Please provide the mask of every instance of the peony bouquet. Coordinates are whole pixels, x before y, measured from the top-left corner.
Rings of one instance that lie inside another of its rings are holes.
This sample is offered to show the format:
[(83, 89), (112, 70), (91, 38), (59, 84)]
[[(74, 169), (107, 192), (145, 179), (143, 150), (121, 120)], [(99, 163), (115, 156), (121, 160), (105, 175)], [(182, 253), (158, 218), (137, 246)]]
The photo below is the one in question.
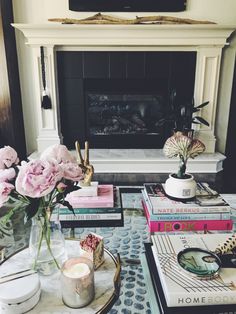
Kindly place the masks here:
[(9, 146), (0, 149), (0, 206), (5, 205), (9, 206), (9, 211), (3, 219), (9, 219), (17, 210), (24, 210), (28, 220), (36, 215), (48, 213), (48, 209), (52, 212), (53, 208), (58, 204), (63, 204), (73, 211), (72, 207), (65, 199), (65, 195), (80, 188), (75, 184), (84, 177), (82, 171), (75, 158), (64, 145), (56, 144), (45, 150), (41, 155), (40, 159), (24, 161), (19, 165), (19, 159), (15, 150)]
[[(53, 210), (61, 204), (73, 212), (73, 208), (65, 198), (67, 194), (78, 189), (77, 182), (83, 179), (83, 173), (74, 156), (73, 157), (64, 145), (54, 145), (45, 150), (41, 155), (40, 159), (31, 160), (27, 162), (23, 161), (19, 165), (19, 159), (15, 150), (9, 146), (0, 149), (0, 217), (2, 205), (9, 210), (1, 219), (1, 225), (5, 225), (15, 212), (24, 211), (26, 220), (32, 219), (32, 223), (30, 239), (30, 247), (33, 247), (32, 254), (35, 259), (34, 268), (37, 268), (40, 255), (45, 257), (45, 249), (52, 258), (57, 267), (60, 268), (56, 258), (56, 252), (53, 247), (53, 242), (52, 237), (57, 236), (57, 242), (62, 235), (58, 221), (58, 229), (59, 233), (54, 233), (52, 229), (52, 224), (51, 217)], [(64, 237), (60, 242), (64, 244)]]

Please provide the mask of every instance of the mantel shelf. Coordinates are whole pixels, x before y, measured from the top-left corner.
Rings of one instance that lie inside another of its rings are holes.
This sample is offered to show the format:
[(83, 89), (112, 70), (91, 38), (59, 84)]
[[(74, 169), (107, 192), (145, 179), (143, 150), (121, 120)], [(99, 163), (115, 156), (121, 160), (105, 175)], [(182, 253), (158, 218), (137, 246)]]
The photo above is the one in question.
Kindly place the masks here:
[(12, 26), (21, 31), (27, 39), (27, 43), (31, 45), (45, 45), (70, 46), (77, 45), (81, 46), (86, 45), (90, 45), (94, 46), (98, 45), (107, 46), (105, 45), (114, 46), (124, 45), (131, 46), (168, 46), (172, 47), (179, 46), (206, 46), (213, 45), (224, 46), (228, 37), (235, 30), (236, 25), (202, 24), (196, 24), (192, 25), (188, 24), (174, 25), (173, 24), (167, 25), (121, 25), (85, 25), (71, 24), (49, 23), (43, 24), (12, 24)]

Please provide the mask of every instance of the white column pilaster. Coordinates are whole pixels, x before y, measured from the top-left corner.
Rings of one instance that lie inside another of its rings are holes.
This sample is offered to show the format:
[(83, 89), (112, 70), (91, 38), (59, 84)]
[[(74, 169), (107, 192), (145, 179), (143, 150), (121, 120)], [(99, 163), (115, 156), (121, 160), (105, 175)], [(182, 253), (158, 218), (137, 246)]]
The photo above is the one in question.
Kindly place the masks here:
[(216, 141), (215, 134), (215, 129), (216, 109), (219, 80), (220, 62), (221, 64), (222, 45), (217, 47), (202, 47), (197, 50), (196, 76), (195, 79), (195, 89), (194, 93), (195, 105), (196, 106), (206, 101), (209, 101), (209, 104), (200, 111), (195, 114), (200, 116), (209, 122), (209, 126), (202, 125), (194, 125), (199, 138), (205, 143), (207, 152), (215, 152), (215, 145)]
[(62, 143), (62, 137), (60, 133), (59, 126), (59, 118), (58, 116), (59, 112), (59, 108), (57, 92), (57, 80), (56, 69), (57, 69), (55, 57), (54, 46), (48, 46), (44, 48), (46, 77), (47, 87), (48, 96), (50, 97), (52, 105), (52, 109), (43, 109), (41, 105), (42, 103), (42, 93), (43, 89), (42, 82), (42, 76), (40, 54), (40, 46), (33, 46), (33, 64), (35, 76), (34, 75), (35, 97), (35, 113), (37, 116), (38, 126), (38, 135), (37, 140), (38, 152), (41, 152), (49, 146), (58, 143)]

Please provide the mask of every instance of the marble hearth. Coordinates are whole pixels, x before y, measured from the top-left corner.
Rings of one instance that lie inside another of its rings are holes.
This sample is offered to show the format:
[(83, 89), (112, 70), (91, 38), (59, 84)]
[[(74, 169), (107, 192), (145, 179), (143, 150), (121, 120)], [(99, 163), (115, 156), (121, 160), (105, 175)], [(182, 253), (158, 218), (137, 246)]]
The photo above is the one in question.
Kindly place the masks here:
[[(209, 127), (203, 126), (195, 128), (195, 133), (205, 144), (207, 148), (206, 153), (193, 160), (189, 161), (189, 171), (197, 173), (216, 173), (222, 170), (224, 156), (215, 151), (215, 125), (217, 106), (218, 87), (220, 71), (222, 48), (229, 43), (227, 39), (234, 30), (235, 26), (221, 25), (93, 25), (67, 25), (44, 23), (46, 24), (13, 24), (13, 26), (23, 32), (27, 43), (33, 51), (33, 59), (35, 78), (35, 100), (36, 108), (35, 113), (38, 123), (37, 151), (31, 157), (38, 154), (51, 144), (63, 143), (63, 135), (61, 131), (61, 119), (59, 106), (56, 52), (61, 51), (192, 51), (196, 52), (196, 67), (194, 91), (196, 105), (209, 100), (209, 105), (202, 110), (200, 115), (210, 123)], [(120, 150), (91, 149), (90, 156), (91, 163), (95, 166), (96, 173), (150, 173), (168, 173), (176, 170), (177, 160), (165, 158), (162, 154), (162, 150), (150, 149), (141, 150), (131, 149)], [(52, 101), (52, 109), (46, 110), (41, 108), (42, 84), (40, 66), (40, 46), (45, 46), (46, 72), (48, 84), (48, 91)]]
[[(90, 149), (90, 160), (95, 170), (95, 180), (105, 183), (113, 182), (119, 184), (141, 184), (145, 182), (165, 181), (169, 173), (175, 172), (178, 167), (178, 159), (176, 158), (168, 159), (163, 155), (162, 150), (156, 149)], [(189, 161), (187, 171), (193, 173), (196, 178), (200, 180), (215, 183), (220, 180), (220, 174), (223, 168), (223, 163), (225, 156), (219, 153), (205, 153)], [(34, 153), (30, 156), (34, 158), (38, 157), (39, 153)]]

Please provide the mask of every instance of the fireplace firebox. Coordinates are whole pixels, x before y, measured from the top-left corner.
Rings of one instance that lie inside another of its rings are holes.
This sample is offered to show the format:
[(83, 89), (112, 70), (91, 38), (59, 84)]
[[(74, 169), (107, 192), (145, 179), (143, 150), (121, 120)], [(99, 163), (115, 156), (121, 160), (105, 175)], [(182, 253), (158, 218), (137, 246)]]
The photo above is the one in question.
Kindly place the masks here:
[(79, 139), (81, 143), (88, 140), (93, 148), (162, 148), (165, 140), (172, 132), (171, 125), (158, 123), (171, 112), (171, 102), (170, 95), (174, 88), (177, 92), (178, 102), (182, 104), (191, 100), (193, 96), (195, 76), (196, 58), (196, 52), (87, 52), (59, 51), (57, 55), (61, 129), (63, 137), (63, 141), (69, 148), (73, 148), (75, 140)]

